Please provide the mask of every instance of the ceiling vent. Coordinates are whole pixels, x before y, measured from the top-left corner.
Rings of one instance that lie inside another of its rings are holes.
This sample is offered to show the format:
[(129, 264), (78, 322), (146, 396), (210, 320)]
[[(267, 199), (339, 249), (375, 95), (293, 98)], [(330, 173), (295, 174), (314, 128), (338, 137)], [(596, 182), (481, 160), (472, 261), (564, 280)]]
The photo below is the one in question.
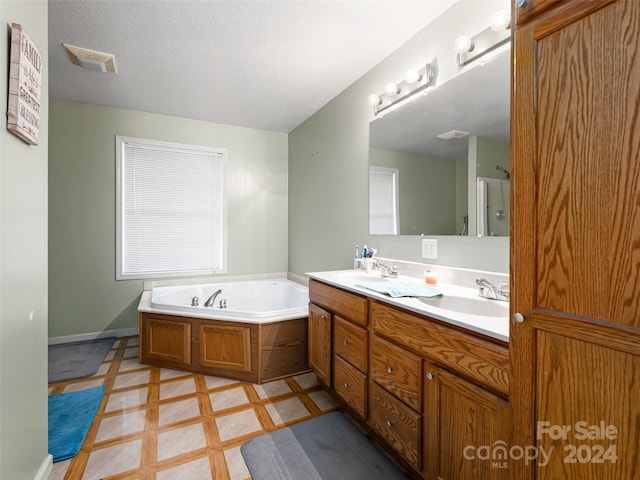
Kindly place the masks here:
[(437, 135), (437, 138), (447, 140), (455, 138), (458, 139), (466, 137), (470, 135), (470, 133), (468, 132), (457, 130), (450, 130), (450, 131)]
[(72, 64), (88, 69), (104, 73), (117, 73), (114, 55), (65, 44), (63, 44), (68, 57)]

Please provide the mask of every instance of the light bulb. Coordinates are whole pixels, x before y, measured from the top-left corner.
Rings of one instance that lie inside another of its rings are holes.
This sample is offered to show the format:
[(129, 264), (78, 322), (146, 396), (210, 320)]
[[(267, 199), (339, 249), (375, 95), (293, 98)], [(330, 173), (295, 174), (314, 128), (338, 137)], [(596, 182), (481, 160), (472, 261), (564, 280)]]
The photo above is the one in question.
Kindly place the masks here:
[(491, 22), (490, 26), (493, 31), (500, 31), (505, 30), (509, 28), (510, 22), (510, 13), (505, 10), (498, 10), (493, 14), (491, 18)]
[(371, 94), (370, 96), (369, 94), (368, 100), (371, 105), (379, 105), (381, 102), (381, 100), (379, 96), (375, 94)]
[(457, 37), (454, 43), (454, 50), (458, 53), (462, 53), (470, 51), (473, 49), (473, 45), (471, 39), (468, 35), (462, 35)]
[(399, 93), (399, 89), (397, 85), (391, 82), (387, 84), (386, 85), (384, 89), (386, 94), (390, 96), (391, 96), (395, 95)]
[(422, 76), (421, 75), (416, 69), (413, 68), (409, 69), (405, 72), (405, 78), (406, 82), (412, 84), (417, 82), (421, 80)]

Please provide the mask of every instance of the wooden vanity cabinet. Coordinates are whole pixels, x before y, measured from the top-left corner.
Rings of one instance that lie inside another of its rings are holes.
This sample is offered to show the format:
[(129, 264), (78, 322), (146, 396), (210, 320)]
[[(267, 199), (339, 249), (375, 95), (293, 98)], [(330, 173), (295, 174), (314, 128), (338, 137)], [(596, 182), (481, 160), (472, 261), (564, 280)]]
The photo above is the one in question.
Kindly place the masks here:
[(507, 399), (509, 388), (509, 361), (507, 345), (503, 342), (480, 338), (420, 315), (370, 299), (371, 348), (370, 357), (370, 425), (392, 449), (425, 478), (434, 480), (507, 479), (509, 471), (507, 466), (475, 452), (478, 447), (494, 448), (501, 441), (506, 447), (509, 443), (510, 425)]
[(362, 419), (366, 419), (368, 414), (368, 315), (367, 298), (310, 279), (309, 288), (310, 305), (309, 312), (309, 365), (318, 377), (319, 381), (329, 387)]
[(309, 348), (309, 364), (330, 389), (363, 421), (366, 428), (412, 475), (435, 480), (508, 479), (510, 471), (500, 458), (485, 458), (487, 448), (509, 444), (510, 422), (508, 401), (510, 368), (507, 342), (487, 338), (410, 311), (310, 279)]

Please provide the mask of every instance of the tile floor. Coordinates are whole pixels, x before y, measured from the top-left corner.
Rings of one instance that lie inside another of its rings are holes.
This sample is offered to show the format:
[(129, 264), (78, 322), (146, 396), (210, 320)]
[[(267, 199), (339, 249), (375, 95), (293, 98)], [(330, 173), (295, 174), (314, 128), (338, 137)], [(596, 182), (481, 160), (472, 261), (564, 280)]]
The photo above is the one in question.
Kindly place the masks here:
[(241, 444), (251, 438), (335, 410), (338, 406), (329, 394), (318, 385), (314, 373), (309, 373), (259, 385), (145, 365), (138, 362), (138, 337), (125, 337), (117, 340), (96, 374), (92, 377), (49, 385), (49, 394), (68, 392), (102, 385), (106, 387), (105, 396), (79, 453), (74, 458), (54, 464), (50, 480), (243, 480), (251, 478), (240, 452)]

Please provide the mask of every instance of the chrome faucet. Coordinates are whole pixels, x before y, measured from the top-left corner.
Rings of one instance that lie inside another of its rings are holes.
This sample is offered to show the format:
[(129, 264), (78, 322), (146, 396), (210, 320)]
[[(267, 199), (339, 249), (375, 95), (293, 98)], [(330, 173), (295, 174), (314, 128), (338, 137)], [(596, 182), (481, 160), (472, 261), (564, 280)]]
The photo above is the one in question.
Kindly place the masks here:
[(399, 270), (397, 266), (394, 266), (390, 267), (380, 262), (377, 262), (376, 268), (380, 270), (381, 272), (381, 277), (397, 278), (398, 276)]
[(215, 300), (218, 295), (222, 293), (222, 291), (223, 290), (219, 289), (213, 293), (206, 301), (204, 304), (205, 307), (210, 307), (214, 305)]
[(504, 301), (509, 301), (509, 288), (507, 282), (501, 282), (500, 289), (486, 279), (484, 278), (477, 278), (476, 283), (479, 287), (478, 295), (484, 298), (499, 300)]

